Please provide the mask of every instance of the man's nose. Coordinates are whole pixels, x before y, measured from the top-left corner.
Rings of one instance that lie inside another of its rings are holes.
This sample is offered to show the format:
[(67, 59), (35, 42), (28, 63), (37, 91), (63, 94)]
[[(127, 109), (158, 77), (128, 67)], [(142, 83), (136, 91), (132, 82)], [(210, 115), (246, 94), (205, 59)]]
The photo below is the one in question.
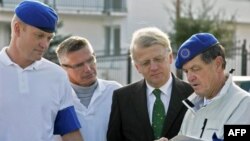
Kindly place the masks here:
[(158, 68), (158, 63), (153, 60), (150, 60), (150, 69), (152, 69), (153, 70)]
[(85, 62), (83, 66), (82, 66), (85, 72), (86, 71), (90, 71), (91, 69), (91, 65)]
[(48, 40), (44, 38), (44, 39), (40, 41), (40, 46), (43, 48), (47, 49), (49, 47), (50, 41), (48, 41)]
[(190, 72), (188, 72), (187, 75), (187, 79), (190, 83), (191, 82), (195, 80), (195, 77), (194, 73)]

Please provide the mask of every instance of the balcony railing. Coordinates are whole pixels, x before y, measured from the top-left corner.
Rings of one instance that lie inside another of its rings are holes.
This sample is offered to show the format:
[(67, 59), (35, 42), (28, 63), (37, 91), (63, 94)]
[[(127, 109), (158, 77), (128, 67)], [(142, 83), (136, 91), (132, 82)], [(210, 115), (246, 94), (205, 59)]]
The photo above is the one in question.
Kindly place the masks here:
[[(81, 13), (88, 12), (93, 12), (106, 14), (108, 13), (109, 14), (113, 12), (120, 13), (126, 13), (127, 11), (126, 0), (39, 0), (49, 5), (55, 9), (60, 12), (66, 12), (64, 11), (71, 12)], [(20, 1), (21, 0), (0, 0), (0, 9), (11, 10), (13, 10), (15, 7)]]

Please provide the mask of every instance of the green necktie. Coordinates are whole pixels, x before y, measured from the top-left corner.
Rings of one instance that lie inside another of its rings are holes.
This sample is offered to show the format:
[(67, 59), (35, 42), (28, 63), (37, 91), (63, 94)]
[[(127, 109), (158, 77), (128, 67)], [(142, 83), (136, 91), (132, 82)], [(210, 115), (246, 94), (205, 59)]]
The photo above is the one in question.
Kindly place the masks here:
[(162, 102), (160, 97), (161, 93), (161, 90), (159, 89), (155, 89), (153, 92), (153, 93), (156, 97), (156, 98), (153, 109), (152, 118), (152, 125), (154, 133), (155, 139), (159, 139), (161, 136), (163, 125), (165, 117), (165, 110), (163, 102)]

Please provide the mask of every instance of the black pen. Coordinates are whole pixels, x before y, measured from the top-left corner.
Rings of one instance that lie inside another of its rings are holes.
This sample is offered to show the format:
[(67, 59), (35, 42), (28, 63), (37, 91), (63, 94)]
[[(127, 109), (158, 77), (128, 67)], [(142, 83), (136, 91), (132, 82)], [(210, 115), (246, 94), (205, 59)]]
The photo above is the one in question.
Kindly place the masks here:
[(203, 123), (203, 127), (201, 128), (202, 130), (200, 136), (201, 139), (203, 134), (207, 121), (207, 119), (206, 117)]

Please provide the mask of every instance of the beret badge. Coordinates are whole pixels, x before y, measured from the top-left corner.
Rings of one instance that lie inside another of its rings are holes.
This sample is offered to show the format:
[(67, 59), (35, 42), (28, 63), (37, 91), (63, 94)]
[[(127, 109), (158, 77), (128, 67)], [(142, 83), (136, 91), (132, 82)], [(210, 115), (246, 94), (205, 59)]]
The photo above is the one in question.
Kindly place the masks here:
[(190, 55), (190, 50), (186, 48), (182, 50), (181, 49), (180, 55), (183, 59), (184, 57), (184, 59), (189, 57)]

